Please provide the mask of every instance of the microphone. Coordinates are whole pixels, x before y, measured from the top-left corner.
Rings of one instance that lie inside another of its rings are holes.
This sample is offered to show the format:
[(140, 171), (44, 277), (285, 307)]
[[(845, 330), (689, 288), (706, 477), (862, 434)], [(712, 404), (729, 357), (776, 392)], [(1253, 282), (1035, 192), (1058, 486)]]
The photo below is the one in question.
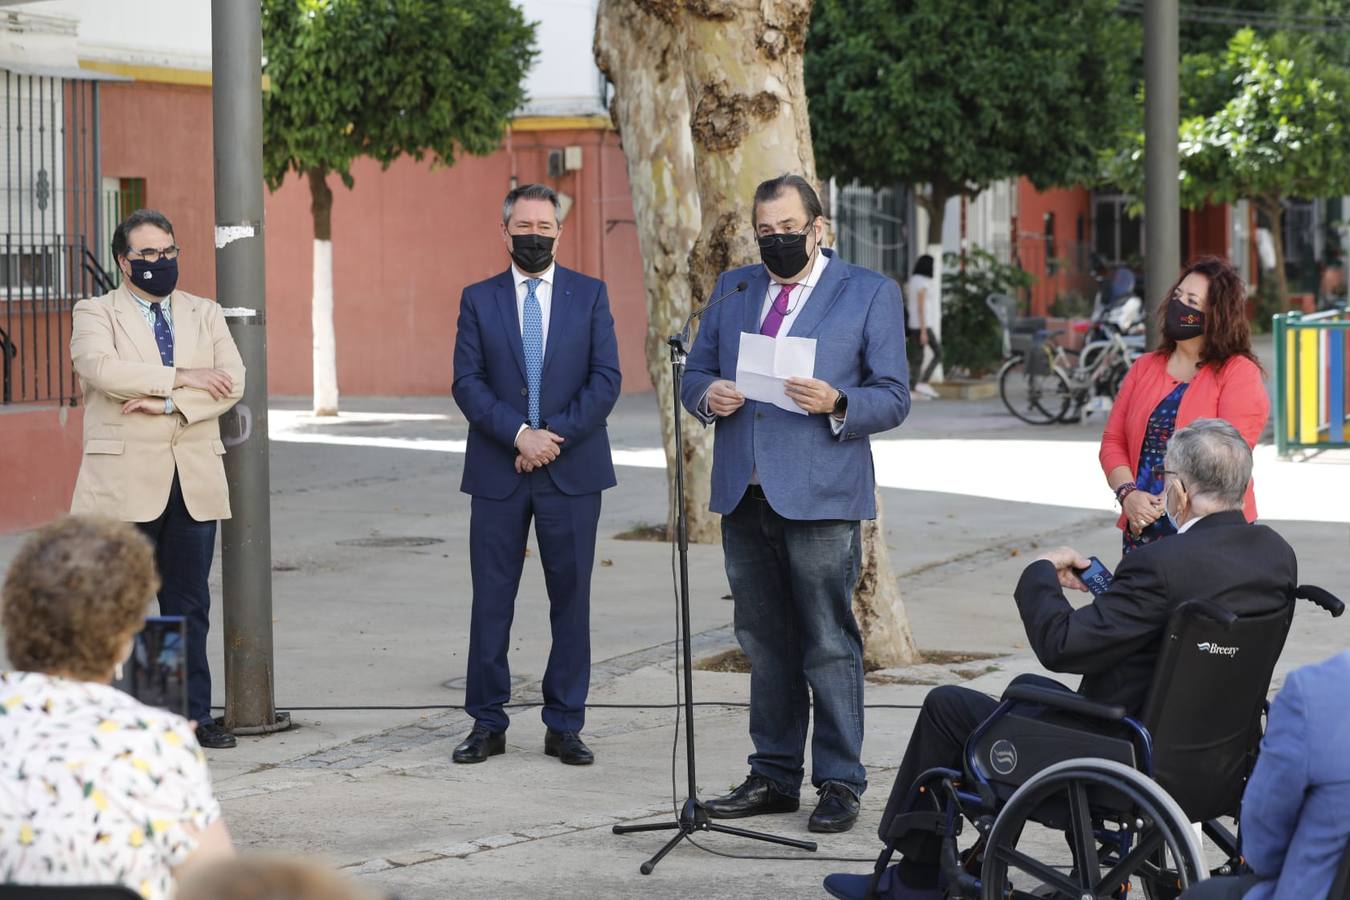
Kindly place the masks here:
[(691, 323), (696, 319), (701, 317), (712, 308), (732, 296), (748, 289), (748, 282), (742, 280), (737, 283), (735, 287), (712, 300), (700, 308), (693, 311), (686, 319), (677, 337), (681, 345), (687, 340)]

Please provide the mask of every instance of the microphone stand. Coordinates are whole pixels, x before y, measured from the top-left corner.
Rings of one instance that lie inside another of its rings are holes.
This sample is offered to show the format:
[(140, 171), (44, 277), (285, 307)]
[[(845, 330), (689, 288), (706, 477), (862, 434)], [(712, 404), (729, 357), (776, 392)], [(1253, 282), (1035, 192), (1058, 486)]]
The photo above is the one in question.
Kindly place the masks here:
[(612, 831), (617, 835), (673, 830), (678, 832), (652, 857), (640, 866), (641, 874), (650, 875), (657, 864), (683, 840), (700, 831), (721, 833), (811, 851), (818, 849), (815, 842), (780, 837), (725, 825), (712, 821), (703, 802), (698, 799), (696, 782), (691, 640), (686, 503), (683, 462), (684, 458), (680, 399), (687, 357), (686, 345), (691, 322), (725, 299), (746, 289), (746, 282), (740, 282), (734, 290), (726, 293), (690, 315), (681, 332), (667, 338), (672, 369), (672, 403), (674, 415), (676, 520), (676, 543), (679, 562), (679, 590), (684, 700), (683, 711), (687, 760), (688, 793), (677, 819), (673, 822), (633, 825), (614, 825)]

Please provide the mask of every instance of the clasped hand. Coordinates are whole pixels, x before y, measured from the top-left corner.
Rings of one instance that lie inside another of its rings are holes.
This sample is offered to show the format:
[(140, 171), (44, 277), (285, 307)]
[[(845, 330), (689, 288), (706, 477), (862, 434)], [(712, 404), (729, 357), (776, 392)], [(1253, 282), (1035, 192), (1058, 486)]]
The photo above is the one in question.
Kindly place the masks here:
[(1140, 490), (1135, 490), (1126, 495), (1122, 503), (1122, 507), (1127, 519), (1128, 526), (1133, 534), (1137, 536), (1147, 527), (1165, 514), (1163, 498)]
[(515, 468), (518, 473), (527, 473), (550, 463), (559, 456), (565, 439), (545, 429), (526, 428), (517, 436), (516, 445), (518, 452), (515, 462)]

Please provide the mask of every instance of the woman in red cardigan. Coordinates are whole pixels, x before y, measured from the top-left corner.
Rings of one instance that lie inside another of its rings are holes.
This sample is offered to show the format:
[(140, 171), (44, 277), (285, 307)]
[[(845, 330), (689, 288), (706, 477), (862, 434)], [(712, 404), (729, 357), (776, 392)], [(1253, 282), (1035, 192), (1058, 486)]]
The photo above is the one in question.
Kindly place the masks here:
[[(1099, 457), (1108, 482), (1123, 510), (1117, 526), (1123, 531), (1124, 554), (1176, 532), (1168, 516), (1163, 495), (1163, 460), (1171, 433), (1199, 418), (1221, 418), (1233, 424), (1253, 447), (1263, 431), (1270, 411), (1261, 368), (1253, 353), (1246, 313), (1246, 289), (1230, 263), (1217, 257), (1203, 257), (1191, 263), (1171, 292), (1157, 320), (1162, 332), (1161, 348), (1138, 358), (1126, 376), (1105, 427)], [(1253, 489), (1249, 483), (1244, 509), (1249, 522), (1256, 519)]]

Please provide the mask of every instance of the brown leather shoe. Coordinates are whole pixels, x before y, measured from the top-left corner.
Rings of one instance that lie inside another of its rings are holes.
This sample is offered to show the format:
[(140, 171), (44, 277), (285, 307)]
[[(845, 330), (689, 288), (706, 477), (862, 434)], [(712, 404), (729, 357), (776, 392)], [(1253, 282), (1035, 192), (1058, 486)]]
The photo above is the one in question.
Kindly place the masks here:
[(770, 781), (762, 776), (751, 774), (743, 783), (727, 795), (704, 802), (709, 817), (722, 819), (748, 817), (757, 815), (796, 812), (799, 808), (799, 800), (783, 793)]
[(481, 763), (491, 756), (505, 753), (504, 733), (494, 733), (476, 725), (463, 742), (454, 749), (452, 757), (453, 762), (462, 764)]

